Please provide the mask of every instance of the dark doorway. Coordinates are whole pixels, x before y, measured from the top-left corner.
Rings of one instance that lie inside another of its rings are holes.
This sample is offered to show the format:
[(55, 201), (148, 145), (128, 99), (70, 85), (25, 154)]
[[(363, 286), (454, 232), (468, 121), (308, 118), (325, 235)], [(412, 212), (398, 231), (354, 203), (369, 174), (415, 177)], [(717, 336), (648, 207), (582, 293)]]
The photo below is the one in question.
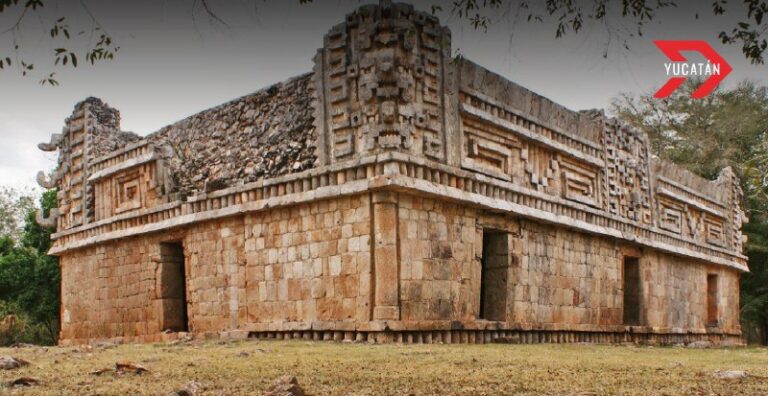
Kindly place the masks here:
[(636, 325), (640, 325), (641, 286), (640, 277), (639, 259), (635, 257), (624, 257), (623, 264), (623, 324), (631, 326)]
[(507, 312), (507, 289), (509, 273), (509, 258), (508, 233), (490, 230), (483, 230), (483, 247), (481, 261), (480, 303), (479, 318), (494, 321), (505, 321)]
[(712, 274), (707, 274), (707, 326), (718, 326), (718, 321), (718, 275)]
[(177, 332), (182, 331), (188, 331), (185, 262), (183, 245), (180, 243), (162, 243), (160, 246), (160, 258), (157, 271), (158, 289), (157, 291), (161, 306), (161, 329), (164, 331), (168, 330)]

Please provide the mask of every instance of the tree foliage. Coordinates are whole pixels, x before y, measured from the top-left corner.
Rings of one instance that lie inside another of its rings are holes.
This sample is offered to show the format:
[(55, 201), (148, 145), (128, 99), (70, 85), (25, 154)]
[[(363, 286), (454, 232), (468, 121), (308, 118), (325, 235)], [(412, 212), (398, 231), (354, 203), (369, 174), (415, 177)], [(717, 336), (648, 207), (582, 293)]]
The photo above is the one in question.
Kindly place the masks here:
[(8, 236), (13, 240), (18, 240), (21, 236), (25, 217), (29, 210), (34, 207), (34, 200), (30, 192), (22, 192), (12, 188), (6, 187), (0, 187), (0, 235), (4, 236)]
[[(0, 71), (15, 68), (22, 76), (37, 75), (41, 85), (59, 85), (55, 70), (84, 64), (94, 65), (102, 61), (114, 59), (121, 47), (89, 8), (86, 1), (64, 0), (63, 4), (46, 0), (0, 0), (0, 40), (6, 39), (5, 47), (0, 47)], [(514, 18), (514, 22), (545, 23), (554, 25), (554, 37), (558, 38), (570, 34), (577, 34), (588, 27), (604, 28), (610, 37), (602, 56), (608, 56), (608, 44), (618, 42), (625, 48), (629, 48), (629, 39), (641, 36), (646, 25), (657, 18), (660, 11), (677, 6), (674, 0), (623, 0), (619, 1), (599, 0), (549, 0), (541, 1), (519, 0), (453, 0), (449, 2), (432, 1), (427, 4), (434, 14), (443, 10), (444, 3), (448, 5), (446, 11), (459, 20), (469, 24), (476, 29), (485, 29), (503, 18)], [(756, 64), (762, 64), (768, 45), (768, 0), (746, 0), (736, 1), (716, 0), (701, 7), (716, 16), (730, 13), (747, 16), (730, 29), (719, 32), (717, 37), (723, 44), (740, 45), (745, 58)], [(42, 72), (36, 71), (35, 64), (28, 59), (26, 48), (29, 43), (24, 42), (21, 31), (27, 25), (42, 29), (50, 39), (50, 62)], [(228, 26), (226, 22), (217, 11), (226, 7), (248, 7), (244, 3), (216, 2), (209, 0), (186, 0), (191, 3), (193, 20), (198, 12), (204, 13), (212, 23)], [(171, 12), (189, 12), (185, 7), (168, 7)], [(58, 15), (64, 11), (74, 11), (75, 17)], [(691, 12), (698, 18), (698, 8), (689, 7)], [(299, 4), (312, 3), (312, 0), (298, 0)], [(53, 15), (43, 12), (52, 8)]]
[(745, 195), (744, 206), (750, 220), (742, 229), (749, 238), (745, 248), (751, 272), (742, 276), (741, 293), (742, 320), (747, 328), (759, 328), (764, 338), (768, 328), (768, 179), (768, 101), (768, 88), (745, 82), (730, 90), (720, 89), (705, 99), (692, 99), (691, 94), (699, 85), (699, 81), (689, 81), (671, 96), (663, 100), (654, 99), (651, 94), (639, 95), (622, 95), (614, 100), (612, 111), (622, 119), (646, 132), (650, 138), (653, 152), (662, 158), (676, 163), (700, 175), (712, 179), (726, 166), (731, 166), (740, 178)]
[[(18, 342), (55, 343), (58, 331), (60, 296), (60, 271), (57, 258), (46, 255), (51, 243), (50, 236), (54, 229), (41, 227), (35, 220), (35, 208), (28, 210), (23, 231), (20, 238), (16, 240), (8, 235), (0, 236), (0, 319), (6, 315), (13, 315), (22, 319), (26, 331), (13, 337), (0, 337), (1, 339)], [(55, 206), (56, 191), (52, 190), (43, 194), (40, 201), (40, 206), (45, 213)]]

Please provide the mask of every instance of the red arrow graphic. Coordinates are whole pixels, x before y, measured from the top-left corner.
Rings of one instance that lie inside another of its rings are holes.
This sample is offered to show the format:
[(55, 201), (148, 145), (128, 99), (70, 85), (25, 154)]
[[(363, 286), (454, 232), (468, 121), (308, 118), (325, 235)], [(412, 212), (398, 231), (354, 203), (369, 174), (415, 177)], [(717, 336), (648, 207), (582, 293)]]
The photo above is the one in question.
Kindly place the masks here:
[[(661, 51), (673, 62), (685, 62), (688, 60), (680, 53), (683, 51), (695, 51), (700, 53), (713, 65), (720, 64), (720, 73), (711, 75), (692, 94), (692, 98), (702, 98), (710, 94), (725, 77), (732, 71), (732, 67), (705, 41), (701, 40), (655, 40), (654, 42)], [(668, 96), (675, 90), (685, 81), (686, 77), (673, 77), (653, 95), (656, 98), (663, 98)]]

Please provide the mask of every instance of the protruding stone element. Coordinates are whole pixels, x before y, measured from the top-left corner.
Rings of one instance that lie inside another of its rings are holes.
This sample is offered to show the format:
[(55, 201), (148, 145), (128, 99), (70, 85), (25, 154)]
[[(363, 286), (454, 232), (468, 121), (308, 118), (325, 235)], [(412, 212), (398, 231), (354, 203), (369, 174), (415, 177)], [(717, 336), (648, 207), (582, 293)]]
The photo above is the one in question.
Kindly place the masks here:
[[(48, 180), (46, 175), (43, 171), (39, 171), (36, 176), (36, 180), (39, 186), (44, 188), (46, 189), (50, 189), (55, 188), (58, 182), (58, 178), (51, 178), (51, 180)], [(54, 176), (58, 176), (55, 173)]]
[(57, 226), (57, 221), (59, 216), (59, 212), (57, 208), (51, 209), (48, 217), (44, 217), (42, 210), (37, 210), (35, 217), (36, 222), (43, 227), (53, 228)]
[(51, 134), (51, 138), (49, 143), (42, 143), (38, 144), (38, 148), (43, 151), (49, 152), (56, 151), (60, 146), (62, 139), (62, 134)]
[(41, 171), (39, 171), (36, 176), (36, 181), (38, 185), (46, 189), (50, 189), (54, 187), (55, 183), (47, 179), (45, 172)]
[(749, 219), (741, 206), (744, 197), (744, 193), (738, 177), (730, 166), (721, 170), (715, 183), (719, 185), (724, 192), (726, 200), (731, 206), (730, 218), (732, 226), (730, 231), (731, 239), (731, 243), (734, 249), (741, 252), (748, 238), (741, 230), (743, 224), (748, 223)]

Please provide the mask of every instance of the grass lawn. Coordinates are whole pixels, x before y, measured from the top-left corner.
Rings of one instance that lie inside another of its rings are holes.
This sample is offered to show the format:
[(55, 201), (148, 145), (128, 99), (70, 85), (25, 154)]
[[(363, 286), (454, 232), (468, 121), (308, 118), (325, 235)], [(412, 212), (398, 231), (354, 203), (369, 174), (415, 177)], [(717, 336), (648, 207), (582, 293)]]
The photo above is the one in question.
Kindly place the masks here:
[[(30, 365), (19, 369), (0, 371), (0, 394), (21, 395), (167, 395), (193, 380), (203, 388), (197, 395), (261, 395), (282, 375), (295, 375), (307, 395), (668, 395), (768, 395), (768, 348), (725, 349), (700, 349), (568, 344), (511, 345), (505, 344), (465, 345), (379, 345), (294, 341), (193, 342), (186, 344), (127, 345), (98, 347), (0, 349), (0, 356), (11, 356), (30, 361)], [(141, 375), (105, 373), (99, 376), (88, 373), (126, 361), (140, 364), (150, 371)], [(712, 375), (717, 370), (747, 370), (750, 376), (740, 379), (719, 379)], [(38, 386), (12, 389), (7, 383), (21, 376), (32, 377), (40, 381)]]

